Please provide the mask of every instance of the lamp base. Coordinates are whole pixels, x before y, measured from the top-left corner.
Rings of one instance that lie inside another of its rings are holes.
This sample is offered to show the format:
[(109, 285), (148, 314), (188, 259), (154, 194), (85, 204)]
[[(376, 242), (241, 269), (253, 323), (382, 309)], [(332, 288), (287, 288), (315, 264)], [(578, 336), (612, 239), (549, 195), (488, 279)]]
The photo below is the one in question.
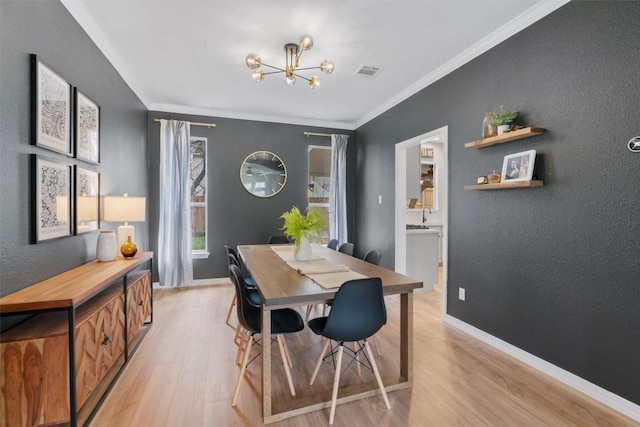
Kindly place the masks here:
[(129, 235), (135, 243), (135, 227), (131, 225), (120, 225), (117, 230), (117, 241), (118, 255), (121, 256), (120, 249), (125, 242), (127, 242)]

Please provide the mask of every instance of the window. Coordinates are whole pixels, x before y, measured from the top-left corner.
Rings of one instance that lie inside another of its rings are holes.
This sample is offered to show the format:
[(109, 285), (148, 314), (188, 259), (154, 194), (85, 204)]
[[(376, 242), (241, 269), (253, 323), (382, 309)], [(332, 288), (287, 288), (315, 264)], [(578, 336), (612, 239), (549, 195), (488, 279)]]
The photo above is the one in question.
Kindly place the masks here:
[(308, 190), (308, 206), (313, 206), (319, 208), (324, 214), (326, 228), (321, 232), (319, 243), (326, 244), (329, 240), (329, 198), (331, 175), (331, 147), (321, 146), (310, 146), (308, 150), (309, 173)]
[(207, 183), (207, 172), (206, 168), (207, 152), (207, 138), (191, 136), (190, 141), (190, 182), (191, 206), (192, 246), (193, 258), (208, 257), (207, 244), (207, 193), (206, 189)]

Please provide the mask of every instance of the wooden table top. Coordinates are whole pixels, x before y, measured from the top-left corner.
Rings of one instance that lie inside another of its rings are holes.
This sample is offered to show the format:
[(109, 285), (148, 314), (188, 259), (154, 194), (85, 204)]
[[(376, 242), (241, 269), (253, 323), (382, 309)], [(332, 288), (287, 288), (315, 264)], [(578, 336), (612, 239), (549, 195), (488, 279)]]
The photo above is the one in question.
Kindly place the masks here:
[(108, 262), (100, 262), (96, 260), (84, 264), (0, 298), (0, 313), (13, 313), (71, 307), (76, 306), (102, 290), (108, 285), (149, 260), (153, 257), (153, 252), (139, 252), (134, 258), (128, 260), (121, 258)]
[[(271, 245), (247, 245), (238, 247), (238, 251), (251, 275), (258, 285), (265, 306), (271, 309), (321, 303), (332, 300), (338, 289), (325, 289), (309, 278), (299, 273), (288, 265), (271, 249)], [(404, 275), (400, 274), (317, 244), (312, 244), (313, 253), (337, 264), (342, 264), (347, 266), (352, 270), (368, 277), (381, 277), (384, 294), (389, 295), (411, 292), (415, 289), (422, 287), (422, 283)]]

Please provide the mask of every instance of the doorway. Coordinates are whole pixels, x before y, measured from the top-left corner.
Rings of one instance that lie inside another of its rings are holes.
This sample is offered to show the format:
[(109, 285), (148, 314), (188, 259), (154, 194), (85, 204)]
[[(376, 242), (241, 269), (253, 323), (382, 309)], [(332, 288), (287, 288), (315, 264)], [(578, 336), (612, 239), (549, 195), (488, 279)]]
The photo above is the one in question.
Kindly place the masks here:
[[(427, 226), (431, 225), (435, 227), (440, 226), (442, 230), (439, 243), (442, 262), (442, 300), (441, 304), (442, 314), (446, 315), (448, 264), (448, 137), (448, 125), (395, 144), (395, 270), (400, 273), (406, 273), (407, 251), (407, 217), (411, 222), (412, 215), (420, 217), (420, 222), (424, 219)], [(437, 163), (438, 172), (437, 189), (431, 189), (433, 198), (427, 215), (426, 204), (416, 211), (415, 206), (408, 201), (416, 197), (424, 198), (418, 189), (418, 197), (411, 193), (412, 189), (406, 184), (415, 178), (416, 182), (422, 184), (421, 162), (416, 161), (413, 156), (428, 157), (431, 147), (437, 153), (441, 153), (441, 158), (425, 162), (430, 164)], [(413, 170), (415, 164), (417, 172)]]

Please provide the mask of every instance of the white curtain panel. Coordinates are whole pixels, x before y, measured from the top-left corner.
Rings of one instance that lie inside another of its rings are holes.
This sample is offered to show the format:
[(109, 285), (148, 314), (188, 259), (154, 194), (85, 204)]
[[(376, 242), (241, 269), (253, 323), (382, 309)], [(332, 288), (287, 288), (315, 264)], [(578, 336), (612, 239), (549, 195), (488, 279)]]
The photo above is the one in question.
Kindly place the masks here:
[(331, 159), (331, 179), (329, 203), (330, 238), (338, 240), (339, 244), (348, 242), (347, 217), (346, 192), (346, 164), (348, 135), (342, 135), (332, 134), (331, 139), (332, 152)]
[(190, 122), (162, 119), (161, 123), (160, 146), (160, 210), (158, 244), (158, 266), (160, 286), (175, 287), (189, 284), (193, 282), (192, 256), (192, 237), (190, 207), (189, 171), (190, 153)]

